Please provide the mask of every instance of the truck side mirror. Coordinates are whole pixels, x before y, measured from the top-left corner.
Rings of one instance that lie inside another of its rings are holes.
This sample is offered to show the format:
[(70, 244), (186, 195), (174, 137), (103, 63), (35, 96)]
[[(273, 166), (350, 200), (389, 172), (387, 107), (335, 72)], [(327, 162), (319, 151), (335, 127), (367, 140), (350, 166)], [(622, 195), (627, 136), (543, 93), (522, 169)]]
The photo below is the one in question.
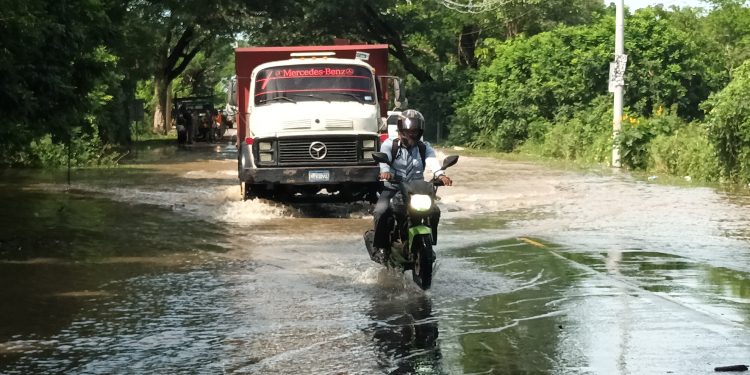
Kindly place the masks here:
[(392, 80), (393, 84), (394, 96), (394, 109), (400, 110), (407, 107), (408, 103), (406, 97), (402, 92), (401, 87), (402, 80), (395, 76)]
[(400, 109), (401, 107), (402, 95), (401, 96), (400, 80), (393, 80), (394, 100), (394, 107)]
[(394, 111), (399, 111), (408, 107), (408, 102), (401, 87), (402, 81), (400, 77), (392, 76), (381, 76), (381, 78), (385, 80), (386, 90), (393, 93), (393, 99)]
[(236, 106), (237, 104), (237, 77), (233, 76), (228, 80), (227, 85), (227, 104), (231, 105), (232, 106)]

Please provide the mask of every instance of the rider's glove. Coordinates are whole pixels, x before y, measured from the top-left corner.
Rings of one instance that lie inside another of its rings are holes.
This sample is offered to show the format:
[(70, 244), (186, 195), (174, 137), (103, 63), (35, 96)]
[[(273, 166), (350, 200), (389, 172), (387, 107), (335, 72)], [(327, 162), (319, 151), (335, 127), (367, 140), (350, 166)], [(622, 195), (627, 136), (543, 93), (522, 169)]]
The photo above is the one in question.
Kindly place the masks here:
[(448, 176), (444, 175), (440, 175), (439, 177), (438, 175), (439, 180), (443, 183), (444, 186), (450, 186), (452, 185), (452, 181)]

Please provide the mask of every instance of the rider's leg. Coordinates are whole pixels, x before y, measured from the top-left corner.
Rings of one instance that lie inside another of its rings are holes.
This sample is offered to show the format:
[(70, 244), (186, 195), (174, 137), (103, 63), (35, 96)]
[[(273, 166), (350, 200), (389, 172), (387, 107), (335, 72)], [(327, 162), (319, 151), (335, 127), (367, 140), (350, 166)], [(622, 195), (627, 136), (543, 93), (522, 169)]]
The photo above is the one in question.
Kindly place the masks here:
[(432, 239), (433, 245), (437, 245), (438, 225), (441, 214), (440, 209), (435, 205), (430, 215), (430, 225), (432, 232)]
[(388, 220), (390, 200), (397, 192), (393, 190), (384, 189), (380, 194), (378, 201), (375, 206), (373, 214), (374, 222), (374, 237), (373, 246), (377, 248), (387, 248), (391, 245), (388, 237), (390, 229), (388, 227)]

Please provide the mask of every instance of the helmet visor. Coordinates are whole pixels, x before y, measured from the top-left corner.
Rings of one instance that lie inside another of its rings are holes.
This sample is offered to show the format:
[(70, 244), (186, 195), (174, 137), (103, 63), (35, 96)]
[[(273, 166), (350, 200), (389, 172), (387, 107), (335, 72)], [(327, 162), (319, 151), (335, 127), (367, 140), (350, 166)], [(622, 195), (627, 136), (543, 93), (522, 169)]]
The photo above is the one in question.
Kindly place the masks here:
[(422, 131), (423, 130), (414, 128), (415, 129), (405, 129), (401, 130), (401, 134), (412, 139), (419, 139), (421, 136)]
[(406, 130), (421, 130), (421, 125), (419, 121), (415, 119), (414, 119), (406, 117), (401, 119), (402, 124), (401, 125), (401, 129)]

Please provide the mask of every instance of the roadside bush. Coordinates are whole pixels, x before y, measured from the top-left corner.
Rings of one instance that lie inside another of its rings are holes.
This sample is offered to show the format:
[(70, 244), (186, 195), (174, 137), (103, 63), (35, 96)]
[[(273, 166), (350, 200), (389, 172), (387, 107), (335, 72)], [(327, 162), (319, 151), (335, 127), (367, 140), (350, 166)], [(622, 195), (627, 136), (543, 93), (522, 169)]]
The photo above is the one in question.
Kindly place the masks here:
[[(487, 40), (477, 51), (481, 65), (471, 95), (459, 106), (457, 119), (452, 128), (452, 141), (478, 147), (491, 147), (508, 152), (534, 134), (533, 124), (562, 124), (558, 118), (560, 109), (590, 107), (593, 100), (607, 91), (608, 70), (612, 55), (614, 18), (610, 13), (588, 26), (563, 27), (528, 38), (517, 38), (509, 41)], [(625, 93), (624, 104), (631, 112), (628, 121), (650, 115), (653, 108), (659, 104), (672, 108), (671, 114), (687, 119), (700, 118), (699, 103), (706, 99), (710, 91), (723, 84), (720, 64), (703, 50), (703, 40), (688, 32), (685, 25), (686, 20), (694, 21), (698, 15), (690, 13), (676, 15), (659, 7), (639, 10), (629, 18), (625, 45), (628, 55), (628, 68), (624, 77), (628, 87)], [(664, 133), (647, 128), (660, 124), (646, 124), (646, 129), (628, 129), (622, 139), (630, 153), (625, 161), (635, 168), (646, 168), (648, 143), (655, 135)], [(585, 121), (579, 118), (571, 125), (586, 128)]]
[(536, 133), (544, 133), (538, 125), (552, 123), (559, 109), (563, 107), (586, 104), (600, 93), (606, 91), (606, 76), (611, 53), (607, 47), (612, 32), (607, 28), (595, 26), (562, 27), (552, 32), (542, 33), (528, 39), (522, 38), (506, 41), (488, 39), (478, 51), (481, 62), (484, 66), (478, 72), (473, 92), (459, 107), (456, 120), (451, 130), (451, 141), (477, 147), (489, 147), (509, 152)]
[[(71, 166), (77, 167), (94, 166), (113, 166), (119, 158), (120, 154), (112, 150), (107, 146), (102, 144), (96, 131), (92, 134), (86, 134), (81, 132), (80, 128), (74, 128), (70, 144), (70, 160)], [(49, 134), (32, 141), (29, 150), (30, 162), (35, 166), (47, 168), (54, 168), (67, 166), (68, 151), (66, 143), (55, 142)]]
[(545, 156), (597, 163), (607, 161), (611, 152), (612, 140), (612, 111), (609, 96), (602, 96), (592, 101), (592, 108), (580, 109), (571, 116), (563, 112), (557, 118), (554, 125), (550, 126), (540, 145), (540, 152)]
[[(449, 131), (448, 124), (452, 122), (455, 117), (455, 104), (460, 102), (460, 98), (466, 98), (471, 92), (471, 81), (472, 70), (460, 69), (455, 65), (447, 64), (439, 71), (433, 73), (435, 81), (420, 82), (413, 80), (408, 80), (406, 90), (409, 94), (409, 107), (418, 109), (424, 114), (427, 123), (424, 136), (427, 140), (445, 142)], [(440, 139), (437, 138), (440, 133)]]
[(718, 180), (720, 173), (719, 161), (714, 148), (708, 136), (707, 127), (694, 123), (676, 130), (673, 135), (657, 135), (650, 144), (649, 151), (649, 170), (655, 173), (665, 173), (678, 176), (689, 176), (694, 179), (706, 181), (714, 181)]
[(673, 107), (670, 111), (665, 111), (660, 105), (654, 112), (653, 116), (649, 118), (642, 118), (632, 117), (628, 115), (623, 116), (621, 132), (619, 139), (621, 150), (621, 160), (622, 164), (631, 168), (645, 170), (649, 164), (649, 156), (650, 144), (657, 136), (664, 135), (672, 135), (674, 131), (687, 124), (675, 114), (677, 107)]
[(750, 88), (750, 61), (747, 61), (734, 71), (732, 80), (723, 90), (713, 95), (702, 105), (707, 114), (706, 120), (708, 125), (708, 135), (715, 148), (722, 167), (723, 173), (731, 179), (746, 182), (750, 181), (750, 103), (747, 99)]
[(639, 10), (628, 18), (625, 39), (625, 49), (628, 56), (628, 61), (625, 79), (627, 86), (625, 93), (624, 103), (634, 117), (649, 116), (654, 109), (660, 105), (671, 108), (673, 114), (688, 120), (702, 118), (703, 113), (699, 109), (699, 104), (709, 97), (709, 93), (722, 87), (727, 82), (721, 72), (723, 68), (712, 43), (708, 42), (706, 35), (696, 35), (696, 30), (692, 29), (699, 18), (698, 13), (672, 11), (659, 7), (648, 7)]

